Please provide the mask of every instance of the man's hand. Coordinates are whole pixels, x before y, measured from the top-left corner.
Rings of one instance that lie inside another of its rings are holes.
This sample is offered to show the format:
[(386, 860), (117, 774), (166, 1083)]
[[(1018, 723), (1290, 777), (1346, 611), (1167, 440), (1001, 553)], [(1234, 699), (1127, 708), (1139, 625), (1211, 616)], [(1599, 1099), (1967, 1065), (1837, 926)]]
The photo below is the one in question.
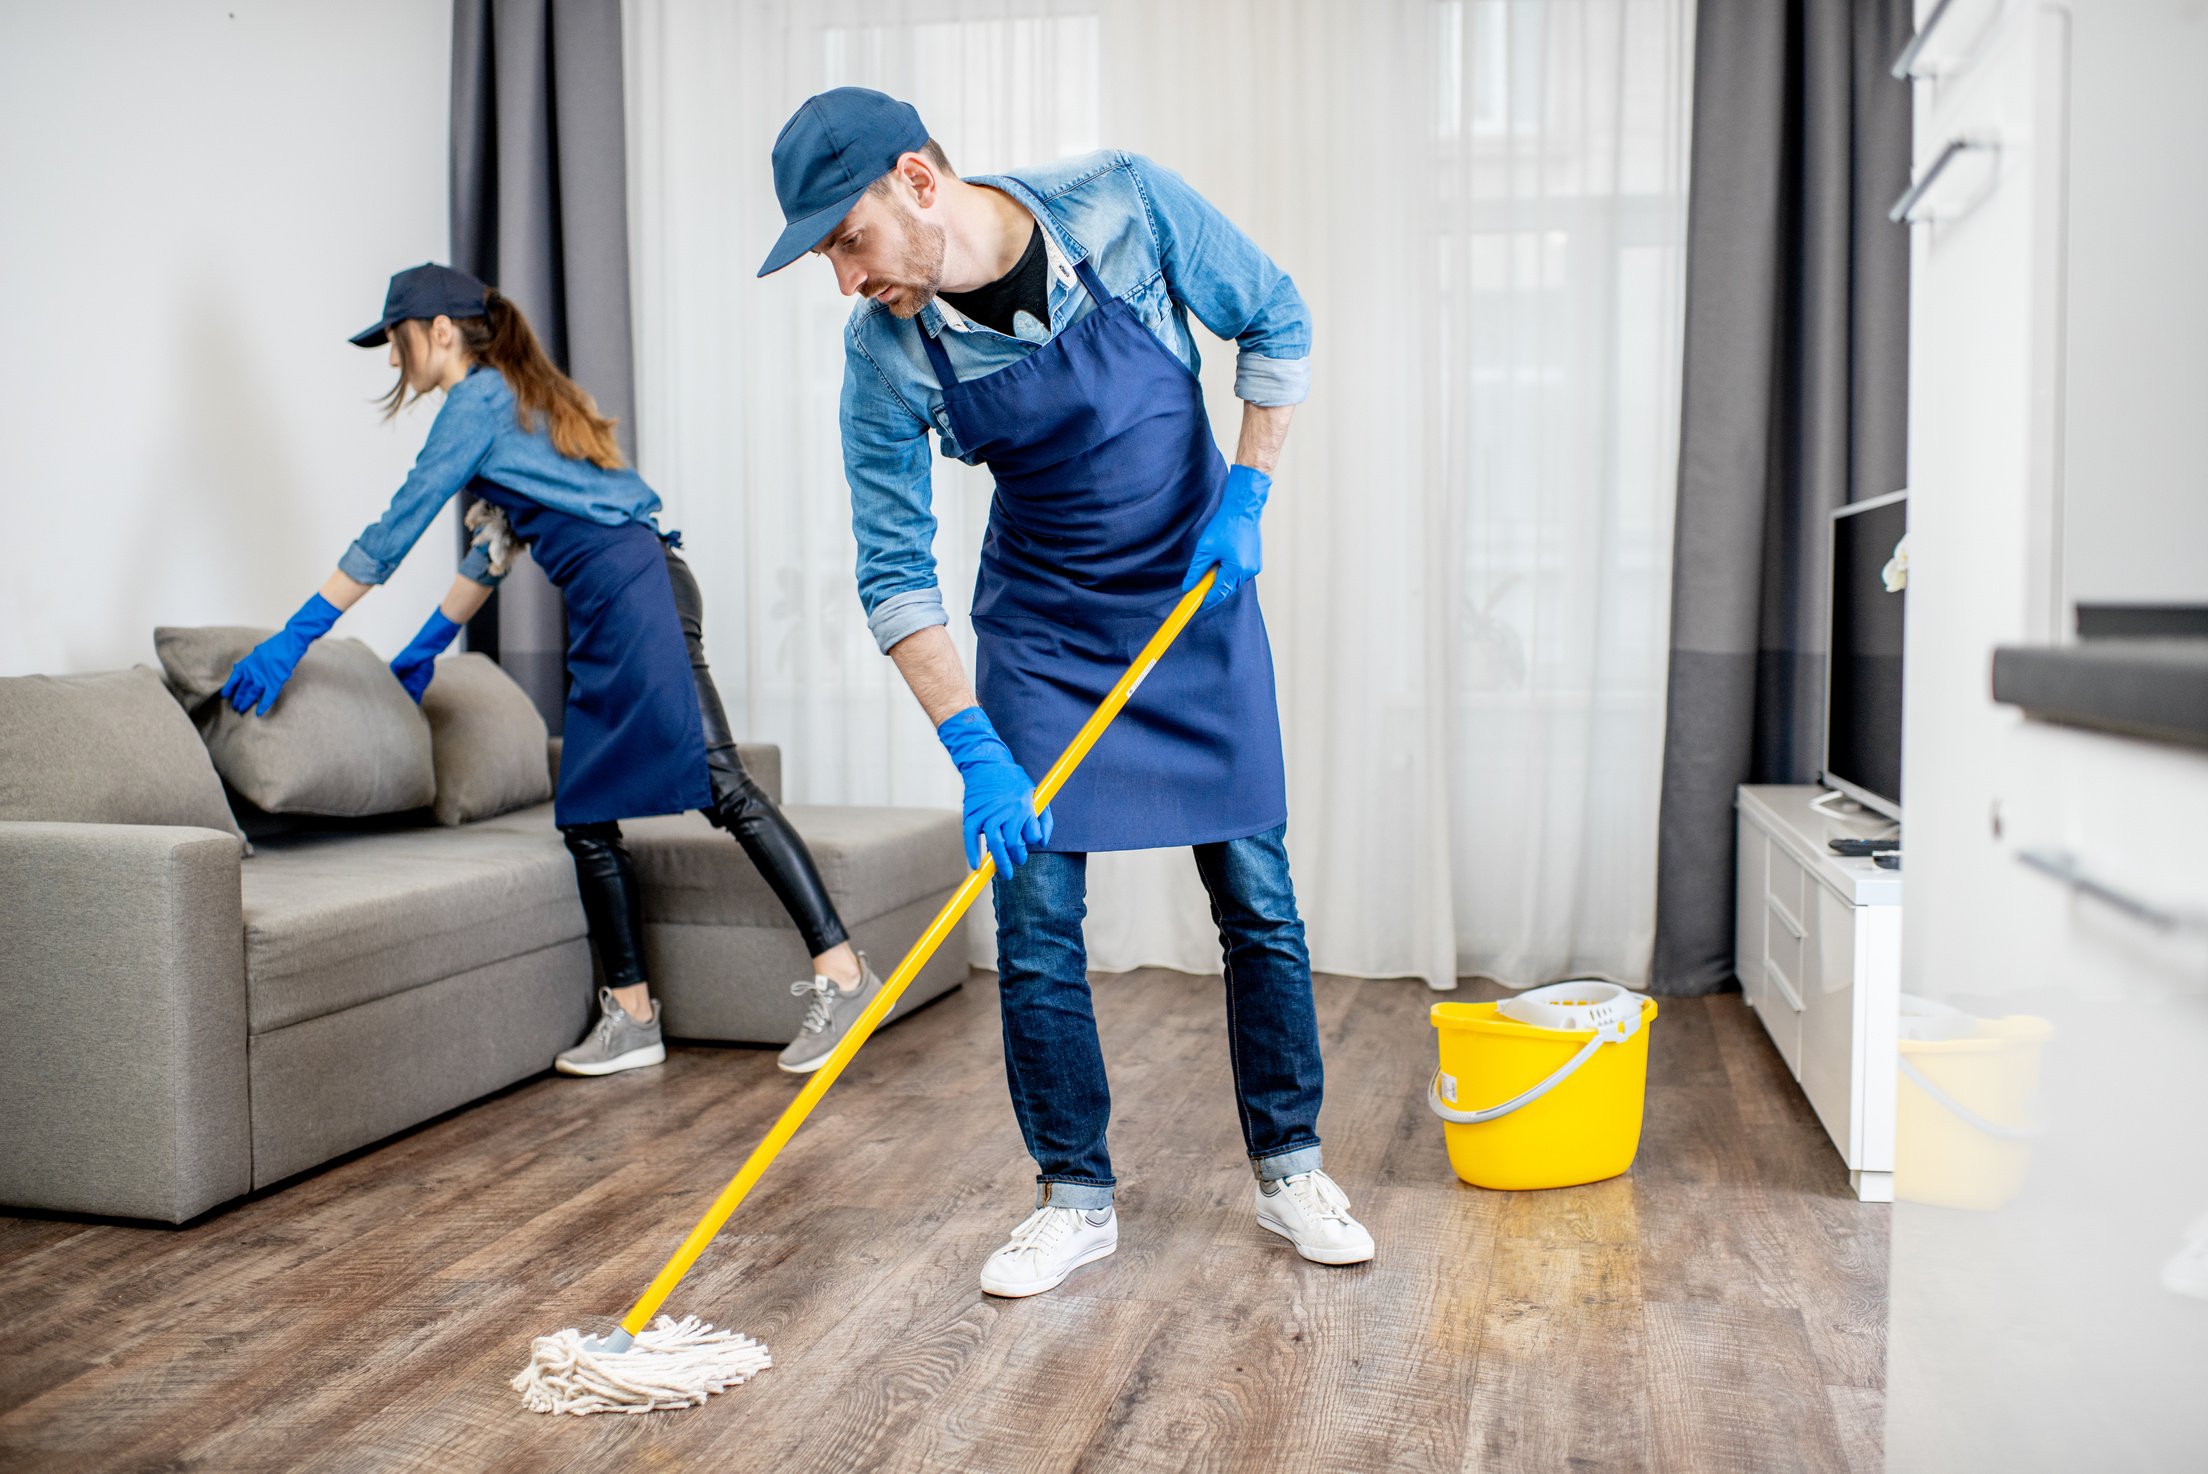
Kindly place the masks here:
[(1034, 785), (979, 706), (969, 706), (943, 722), (936, 731), (964, 778), (963, 831), (968, 865), (977, 869), (985, 846), (1000, 874), (1008, 876), (1028, 858), (1029, 846), (1048, 844), (1054, 822), (1047, 808), (1039, 817), (1033, 810)]
[(1252, 467), (1238, 464), (1231, 467), (1220, 505), (1202, 531), (1182, 586), (1184, 592), (1196, 586), (1207, 570), (1217, 565), (1218, 575), (1202, 606), (1207, 610), (1229, 598), (1243, 582), (1260, 572), (1262, 564), (1261, 514), (1270, 485), (1270, 477)]

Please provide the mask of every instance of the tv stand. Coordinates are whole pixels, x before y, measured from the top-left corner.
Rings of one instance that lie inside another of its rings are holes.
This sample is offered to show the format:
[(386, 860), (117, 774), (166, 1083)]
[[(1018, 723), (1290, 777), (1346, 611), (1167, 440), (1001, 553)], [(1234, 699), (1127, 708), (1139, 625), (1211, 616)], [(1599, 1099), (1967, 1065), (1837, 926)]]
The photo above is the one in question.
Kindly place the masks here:
[(1900, 980), (1901, 873), (1879, 867), (1870, 856), (1839, 856), (1828, 849), (1831, 838), (1873, 838), (1894, 827), (1884, 816), (1860, 809), (1853, 815), (1829, 812), (1821, 787), (1803, 786), (1743, 786), (1736, 791), (1736, 972), (1748, 1001), (1843, 1158), (1853, 1190), (1863, 1201), (1891, 1201)]

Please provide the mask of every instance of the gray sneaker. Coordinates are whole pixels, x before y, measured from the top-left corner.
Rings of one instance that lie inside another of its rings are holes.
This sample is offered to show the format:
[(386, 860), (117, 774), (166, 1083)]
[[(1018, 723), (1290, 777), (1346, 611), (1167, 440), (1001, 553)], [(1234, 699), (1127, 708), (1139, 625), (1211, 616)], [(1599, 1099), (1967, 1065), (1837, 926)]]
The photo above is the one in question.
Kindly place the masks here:
[(599, 1076), (662, 1063), (665, 1058), (659, 1009), (655, 998), (651, 1022), (640, 1022), (624, 1010), (607, 988), (599, 989), (600, 1018), (584, 1041), (555, 1057), (555, 1069), (562, 1073), (580, 1076)]
[(842, 992), (832, 980), (822, 975), (792, 982), (790, 990), (794, 996), (811, 998), (798, 1034), (779, 1056), (778, 1064), (784, 1071), (807, 1074), (820, 1068), (882, 988), (882, 982), (861, 954), (862, 975), (857, 989), (848, 995)]

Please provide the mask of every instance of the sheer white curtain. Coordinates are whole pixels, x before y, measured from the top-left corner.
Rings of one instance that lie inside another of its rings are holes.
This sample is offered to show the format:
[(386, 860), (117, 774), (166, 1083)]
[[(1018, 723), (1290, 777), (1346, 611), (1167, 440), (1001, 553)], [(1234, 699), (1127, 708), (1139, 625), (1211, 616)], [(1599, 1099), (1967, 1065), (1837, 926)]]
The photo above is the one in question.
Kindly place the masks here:
[[(982, 173), (1110, 145), (1150, 154), (1182, 172), (1292, 272), (1316, 316), (1313, 395), (1296, 419), (1268, 513), (1264, 596), (1278, 663), (1291, 795), (1290, 843), (1316, 967), (1448, 985), (1461, 973), (1525, 984), (1591, 972), (1641, 982), (1650, 953), (1675, 457), (1692, 0), (1405, 0), (1355, 4), (1258, 0), (627, 1), (632, 216), (641, 468), (667, 498), (707, 595), (709, 649), (739, 732), (783, 744), (792, 802), (957, 804), (956, 777), (858, 612), (836, 420), (845, 303), (815, 262), (758, 283), (751, 275), (780, 226), (767, 162), (774, 133), (802, 98), (832, 84), (873, 85), (913, 101), (962, 173)], [(1095, 857), (1089, 931), (1094, 966), (1217, 970), (1217, 941), (1186, 852)], [(987, 473), (936, 461), (937, 557), (959, 640), (990, 492)], [(1218, 438), (1232, 450), (1232, 346), (1208, 343), (1204, 377)]]

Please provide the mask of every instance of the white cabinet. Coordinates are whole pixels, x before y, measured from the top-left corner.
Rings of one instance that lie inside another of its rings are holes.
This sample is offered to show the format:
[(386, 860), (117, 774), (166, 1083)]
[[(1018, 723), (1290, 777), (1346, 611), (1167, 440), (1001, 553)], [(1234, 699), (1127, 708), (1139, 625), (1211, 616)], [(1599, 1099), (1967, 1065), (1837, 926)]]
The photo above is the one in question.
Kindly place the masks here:
[[(1906, 992), (2035, 1044), (1946, 1075), (1947, 1102), (1904, 1083), (1892, 1255), (1885, 1456), (1895, 1474), (1977, 1470), (2154, 1471), (2203, 1468), (2208, 1411), (2208, 1017), (2208, 753), (2035, 723), (1989, 699), (1992, 649), (2067, 638), (2072, 600), (2201, 598), (2200, 406), (2208, 401), (2200, 306), (2208, 233), (2198, 181), (2208, 166), (2208, 9), (2178, 0), (1953, 0), (1942, 26), (1970, 44), (1968, 63), (1915, 94), (1919, 169), (1954, 137), (1999, 139), (1997, 183), (1980, 203), (1914, 230), (1911, 290), (1910, 566), (1904, 748), (1909, 923), (1903, 954)], [(2023, 860), (2064, 857), (2084, 886), (2067, 886)]]
[(1737, 827), (1736, 860), (1736, 941), (1735, 972), (1750, 1006), (1760, 1009), (1764, 1005), (1765, 975), (1763, 963), (1766, 916), (1766, 869), (1769, 844), (1762, 829), (1741, 821)]
[(1834, 837), (1866, 837), (1886, 827), (1876, 815), (1834, 817), (1812, 806), (1824, 791), (1815, 787), (1745, 786), (1737, 791), (1736, 970), (1747, 998), (1846, 1163), (1856, 1194), (1865, 1201), (1890, 1201), (1892, 1192), (1895, 1060), (1900, 964), (1901, 880), (1869, 859), (1836, 857), (1827, 842)]
[(1763, 836), (1768, 849), (1766, 890), (1762, 905), (1764, 934), (1764, 1003), (1759, 1016), (1791, 1072), (1800, 1077), (1799, 1055), (1803, 1002), (1800, 988), (1805, 929), (1800, 919), (1802, 884), (1801, 868), (1767, 830)]

